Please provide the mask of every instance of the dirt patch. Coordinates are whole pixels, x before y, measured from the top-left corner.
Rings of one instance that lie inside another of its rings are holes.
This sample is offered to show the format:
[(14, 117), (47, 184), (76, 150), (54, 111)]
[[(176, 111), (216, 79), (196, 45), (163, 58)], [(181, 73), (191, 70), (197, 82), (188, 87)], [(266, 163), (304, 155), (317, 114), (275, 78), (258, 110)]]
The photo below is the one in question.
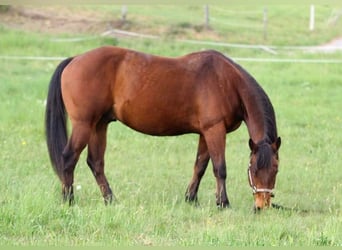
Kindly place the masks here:
[(76, 12), (66, 8), (53, 6), (49, 7), (28, 7), (11, 7), (5, 12), (0, 13), (0, 23), (6, 27), (22, 30), (52, 34), (83, 34), (81, 33), (92, 34), (105, 31), (109, 24), (112, 20), (107, 20), (97, 12), (93, 11), (80, 10)]
[(213, 30), (209, 29), (205, 29), (200, 25), (185, 24), (181, 23), (177, 25), (164, 26), (152, 25), (147, 22), (143, 16), (136, 17), (132, 20), (121, 20), (120, 15), (115, 16), (115, 14), (102, 11), (91, 10), (86, 8), (81, 8), (56, 6), (32, 7), (26, 6), (22, 7), (18, 6), (12, 6), (7, 10), (0, 13), (0, 23), (4, 26), (14, 29), (30, 31), (51, 34), (69, 34), (80, 35), (84, 34), (93, 35), (99, 35), (106, 31), (113, 29), (117, 29), (144, 34), (156, 35), (160, 36), (178, 38), (190, 38), (203, 39), (220, 40), (220, 36)]

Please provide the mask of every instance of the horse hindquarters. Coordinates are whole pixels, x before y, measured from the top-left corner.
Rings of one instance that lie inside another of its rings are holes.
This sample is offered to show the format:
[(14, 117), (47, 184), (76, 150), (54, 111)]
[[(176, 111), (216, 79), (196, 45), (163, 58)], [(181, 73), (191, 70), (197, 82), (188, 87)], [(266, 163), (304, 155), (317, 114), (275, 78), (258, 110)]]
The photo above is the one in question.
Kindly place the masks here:
[[(68, 201), (70, 205), (73, 201), (74, 197), (73, 191), (74, 170), (80, 155), (84, 148), (88, 145), (88, 163), (101, 189), (106, 201), (111, 201), (111, 191), (103, 172), (104, 164), (104, 154), (106, 139), (106, 131), (107, 125), (110, 120), (101, 110), (92, 103), (88, 103), (86, 108), (80, 101), (90, 100), (83, 95), (86, 93), (93, 93), (89, 91), (78, 91), (77, 87), (86, 87), (79, 84), (82, 82), (76, 73), (79, 67), (75, 67), (76, 62), (72, 67), (67, 67), (72, 60), (72, 57), (62, 62), (57, 68), (51, 80), (48, 94), (46, 112), (46, 137), (51, 161), (54, 169), (62, 183), (62, 192), (64, 201)], [(67, 139), (66, 112), (69, 115), (72, 129), (71, 136)], [(89, 81), (94, 85), (95, 81)]]

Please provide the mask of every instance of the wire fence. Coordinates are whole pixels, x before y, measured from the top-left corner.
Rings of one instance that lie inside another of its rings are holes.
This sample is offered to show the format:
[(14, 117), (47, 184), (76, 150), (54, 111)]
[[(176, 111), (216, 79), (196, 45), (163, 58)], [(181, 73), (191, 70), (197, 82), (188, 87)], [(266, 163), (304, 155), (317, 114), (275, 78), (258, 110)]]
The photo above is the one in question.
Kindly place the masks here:
[[(208, 41), (183, 39), (178, 39), (174, 42), (217, 47), (224, 47), (254, 50), (262, 50), (274, 55), (278, 55), (278, 51), (284, 50), (293, 51), (299, 50), (309, 52), (327, 52), (342, 51), (342, 41), (340, 46), (275, 46), (243, 44)], [(73, 43), (97, 39), (108, 36), (113, 37), (120, 35), (146, 39), (162, 39), (158, 36), (124, 31), (123, 30), (111, 29), (97, 36), (66, 38), (60, 38), (50, 39), (49, 42), (68, 43)], [(336, 64), (342, 63), (342, 59), (308, 59), (286, 58), (278, 58), (240, 57), (232, 57), (233, 60), (246, 62), (275, 63), (313, 63)], [(40, 56), (18, 55), (0, 55), (0, 59), (5, 60), (25, 60), (48, 61), (59, 61), (65, 59), (65, 57), (55, 56)]]
[[(316, 64), (340, 64), (342, 63), (342, 59), (305, 59), (283, 58), (272, 58), (240, 57), (231, 57), (231, 59), (235, 61), (246, 62), (268, 63), (295, 63)], [(61, 61), (65, 59), (66, 59), (66, 57), (62, 57), (36, 56), (20, 56), (4, 55), (0, 55), (0, 59), (3, 60), (20, 60), (27, 61), (25, 60), (36, 61)]]

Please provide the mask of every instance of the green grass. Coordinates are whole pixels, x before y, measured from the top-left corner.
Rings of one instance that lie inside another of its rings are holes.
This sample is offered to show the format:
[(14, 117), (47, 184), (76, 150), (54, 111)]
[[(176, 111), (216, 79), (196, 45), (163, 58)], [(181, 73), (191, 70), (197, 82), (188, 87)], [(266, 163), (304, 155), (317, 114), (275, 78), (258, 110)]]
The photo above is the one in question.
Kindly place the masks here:
[[(0, 60), (0, 85), (0, 171), (0, 245), (49, 245), (98, 246), (156, 245), (189, 246), (342, 246), (342, 233), (341, 156), (342, 142), (340, 133), (342, 117), (340, 111), (342, 104), (341, 64), (256, 63), (248, 62), (241, 63), (260, 83), (269, 95), (276, 110), (279, 134), (283, 138), (280, 153), (280, 171), (277, 178), (275, 202), (294, 210), (282, 210), (270, 209), (257, 215), (252, 212), (253, 198), (248, 184), (246, 171), (249, 157), (247, 130), (244, 125), (237, 131), (228, 135), (226, 155), (228, 171), (227, 186), (232, 208), (219, 211), (215, 206), (215, 182), (210, 165), (199, 190), (200, 207), (194, 207), (184, 202), (184, 192), (191, 177), (198, 139), (196, 135), (188, 135), (177, 137), (152, 137), (137, 133), (119, 123), (110, 124), (108, 135), (108, 144), (106, 156), (106, 173), (117, 200), (113, 205), (104, 206), (100, 192), (85, 162), (85, 154), (82, 155), (75, 173), (76, 203), (72, 208), (61, 202), (61, 186), (50, 165), (44, 138), (44, 105), (49, 80), (58, 62), (52, 61)], [(52, 35), (15, 31), (1, 27), (0, 55), (23, 55), (70, 56), (106, 44), (113, 44), (167, 56), (174, 56), (202, 49), (203, 46), (188, 45), (165, 40), (159, 41), (103, 38), (79, 43), (54, 43), (48, 42)], [(340, 53), (330, 55), (281, 52), (277, 57), (304, 58), (342, 58)], [(265, 57), (266, 52), (238, 50), (219, 48), (223, 52), (235, 56)], [(330, 33), (325, 33), (319, 38), (313, 38), (312, 43), (330, 39)], [(152, 8), (138, 14), (144, 16), (149, 11), (158, 12)], [(302, 35), (297, 34), (293, 40)]]

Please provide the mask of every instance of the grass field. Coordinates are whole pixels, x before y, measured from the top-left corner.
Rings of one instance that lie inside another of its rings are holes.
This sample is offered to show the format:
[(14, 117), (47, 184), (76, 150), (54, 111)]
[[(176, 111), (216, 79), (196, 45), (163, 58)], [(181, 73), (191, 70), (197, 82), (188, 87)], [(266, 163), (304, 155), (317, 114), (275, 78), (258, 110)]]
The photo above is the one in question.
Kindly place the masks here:
[[(262, 63), (240, 62), (258, 81), (270, 96), (276, 112), (279, 133), (282, 138), (280, 153), (280, 171), (277, 178), (275, 203), (291, 209), (287, 210), (270, 209), (259, 214), (252, 213), (253, 198), (248, 184), (246, 171), (249, 157), (247, 130), (244, 125), (237, 131), (228, 135), (226, 155), (228, 171), (227, 188), (232, 207), (224, 210), (218, 210), (215, 206), (215, 180), (209, 166), (199, 191), (200, 206), (196, 207), (184, 202), (184, 193), (191, 176), (197, 145), (197, 135), (186, 135), (178, 137), (152, 137), (137, 133), (118, 123), (114, 123), (109, 127), (106, 160), (106, 172), (117, 200), (113, 205), (104, 206), (100, 192), (85, 162), (83, 154), (75, 172), (76, 204), (70, 207), (61, 202), (60, 184), (50, 165), (44, 138), (44, 113), (48, 83), (58, 61), (17, 60), (0, 59), (0, 170), (0, 245), (130, 246), (134, 245), (191, 246), (342, 246), (342, 178), (341, 169), (342, 137), (341, 132), (342, 116), (340, 111), (342, 104), (341, 64), (295, 63)], [(71, 37), (71, 34), (40, 33), (8, 28), (0, 24), (0, 55), (45, 56), (70, 56), (106, 44), (112, 44), (167, 56), (174, 56), (205, 48), (214, 48), (234, 57), (281, 58), (304, 59), (342, 59), (342, 53), (323, 54), (294, 51), (280, 51), (278, 55), (273, 55), (261, 50), (248, 50), (177, 43), (172, 39), (152, 40), (121, 38), (114, 39), (102, 37), (92, 40), (75, 43), (54, 43), (49, 39), (59, 37)], [(336, 28), (324, 26), (331, 13), (340, 6), (318, 6), (318, 31), (310, 34), (293, 24), (299, 20), (304, 23), (300, 14), (309, 8), (305, 8), (273, 7), (268, 10), (273, 20), (281, 14), (279, 25), (272, 26), (273, 33), (282, 35), (282, 40), (271, 36), (266, 43), (278, 45), (286, 44), (297, 45), (320, 44), (342, 35), (340, 20)], [(178, 26), (181, 37), (193, 38), (186, 25), (179, 25), (181, 17), (186, 16), (185, 22), (197, 24), (201, 22), (190, 18), (199, 14), (201, 7), (158, 11), (152, 7), (136, 8), (131, 31), (144, 18), (148, 20), (150, 32), (158, 32), (157, 24)], [(241, 35), (232, 42), (264, 43), (257, 35), (242, 29)], [(80, 10), (107, 13), (109, 8), (101, 6), (89, 6)], [(228, 28), (217, 26), (214, 30), (217, 39), (222, 39)], [(196, 34), (204, 39), (211, 38), (212, 33)], [(148, 13), (159, 13), (159, 18), (153, 21)], [(248, 17), (239, 15), (241, 24), (249, 21)], [(285, 35), (292, 32), (291, 27), (298, 29), (292, 38)], [(239, 34), (239, 28), (229, 28), (232, 34)], [(253, 9), (262, 10), (262, 6)], [(291, 13), (287, 15), (283, 8)]]

